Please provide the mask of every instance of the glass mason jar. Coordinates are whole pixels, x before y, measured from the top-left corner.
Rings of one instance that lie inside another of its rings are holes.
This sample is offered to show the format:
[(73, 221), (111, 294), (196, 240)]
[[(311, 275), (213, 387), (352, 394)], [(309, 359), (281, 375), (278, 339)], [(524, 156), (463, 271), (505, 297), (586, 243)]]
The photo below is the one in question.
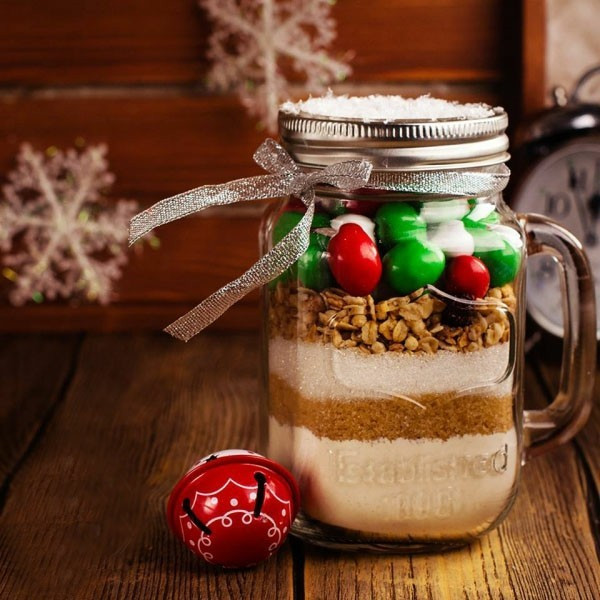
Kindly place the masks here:
[[(490, 117), (417, 121), (368, 121), (280, 112), (281, 142), (302, 168), (309, 171), (348, 159), (366, 158), (374, 165), (369, 187), (348, 193), (324, 185), (317, 189), (309, 250), (290, 268), (263, 290), (263, 339), (265, 452), (292, 471), (301, 486), (302, 510), (291, 532), (309, 541), (329, 547), (389, 551), (440, 549), (464, 544), (496, 527), (508, 513), (517, 492), (521, 465), (532, 455), (569, 439), (579, 430), (589, 413), (595, 363), (595, 305), (589, 265), (577, 240), (561, 227), (538, 215), (514, 215), (497, 191), (476, 194), (453, 190), (445, 176), (487, 177), (502, 170), (507, 157), (506, 113), (497, 108)], [(562, 267), (566, 331), (560, 392), (553, 404), (544, 410), (523, 410), (523, 380), (525, 301), (525, 267), (528, 254), (550, 252)], [(261, 236), (263, 254), (296, 225), (307, 208), (297, 197), (290, 197), (271, 207), (264, 219)], [(425, 191), (406, 191), (406, 174), (421, 187)], [(427, 183), (413, 178), (423, 173)]]

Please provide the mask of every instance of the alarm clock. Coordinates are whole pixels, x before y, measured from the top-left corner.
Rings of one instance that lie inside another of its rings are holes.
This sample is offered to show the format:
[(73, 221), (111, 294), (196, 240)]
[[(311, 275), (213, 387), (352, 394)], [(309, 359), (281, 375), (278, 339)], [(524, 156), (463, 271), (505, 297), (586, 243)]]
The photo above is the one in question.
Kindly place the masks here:
[[(585, 73), (578, 81), (570, 99), (563, 88), (554, 88), (555, 106), (544, 113), (519, 132), (517, 168), (522, 165), (521, 174), (512, 197), (512, 207), (517, 212), (542, 214), (558, 222), (574, 234), (585, 248), (594, 272), (596, 297), (600, 297), (600, 104), (579, 101), (579, 90), (591, 77), (600, 74), (600, 65)], [(529, 314), (544, 329), (557, 336), (563, 336), (563, 317), (559, 268), (552, 256), (541, 254), (532, 256), (528, 261), (527, 276), (527, 306)], [(597, 336), (600, 340), (600, 313), (598, 313)]]

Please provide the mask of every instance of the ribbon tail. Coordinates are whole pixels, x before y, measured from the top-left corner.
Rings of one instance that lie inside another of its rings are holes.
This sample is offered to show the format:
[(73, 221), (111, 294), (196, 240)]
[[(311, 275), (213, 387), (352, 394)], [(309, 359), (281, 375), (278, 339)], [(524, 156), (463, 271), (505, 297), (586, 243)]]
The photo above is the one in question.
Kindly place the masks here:
[(188, 341), (218, 318), (232, 306), (251, 291), (267, 283), (281, 274), (301, 257), (308, 248), (310, 237), (310, 229), (314, 213), (314, 195), (313, 191), (308, 191), (307, 211), (297, 225), (278, 243), (241, 276), (218, 290), (190, 311), (165, 328), (165, 332), (180, 340)]
[(281, 174), (269, 174), (240, 179), (222, 184), (202, 186), (162, 200), (133, 217), (130, 223), (129, 246), (153, 229), (209, 207), (224, 205), (245, 201), (253, 201), (285, 195), (289, 189), (291, 175)]

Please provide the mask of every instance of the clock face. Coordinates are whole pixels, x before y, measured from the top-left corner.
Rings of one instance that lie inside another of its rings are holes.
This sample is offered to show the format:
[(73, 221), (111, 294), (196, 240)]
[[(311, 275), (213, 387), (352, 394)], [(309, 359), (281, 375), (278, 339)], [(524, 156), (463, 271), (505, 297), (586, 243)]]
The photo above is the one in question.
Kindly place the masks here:
[[(519, 190), (514, 207), (520, 212), (531, 212), (545, 215), (557, 221), (576, 236), (583, 245), (588, 255), (594, 273), (596, 297), (600, 299), (600, 228), (598, 224), (600, 213), (600, 138), (590, 138), (580, 141), (570, 142), (547, 156), (535, 166)], [(562, 306), (558, 265), (553, 258), (547, 255), (533, 255), (527, 261), (527, 287), (528, 309), (533, 318), (543, 327), (555, 335), (563, 336)], [(600, 314), (597, 319), (597, 336), (600, 340)]]

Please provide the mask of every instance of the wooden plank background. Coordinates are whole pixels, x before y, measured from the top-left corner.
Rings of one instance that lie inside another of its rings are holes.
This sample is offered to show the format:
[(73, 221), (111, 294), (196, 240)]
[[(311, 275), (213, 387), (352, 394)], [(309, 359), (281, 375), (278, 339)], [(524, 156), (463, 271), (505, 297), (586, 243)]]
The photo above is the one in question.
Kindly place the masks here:
[[(0, 0), (3, 28), (0, 38), (0, 179), (12, 168), (19, 145), (27, 140), (40, 150), (53, 145), (67, 147), (80, 137), (88, 143), (107, 142), (111, 166), (117, 177), (113, 196), (133, 198), (145, 206), (184, 189), (257, 173), (250, 156), (265, 136), (233, 96), (209, 94), (204, 81), (207, 65), (205, 50), (210, 24), (194, 0), (107, 2), (56, 0), (40, 3), (33, 0)], [(543, 50), (540, 1), (526, 0), (508, 3), (496, 0), (373, 1), (339, 0), (332, 11), (339, 24), (333, 54), (353, 53), (353, 75), (334, 90), (348, 93), (397, 92), (412, 94), (427, 92), (446, 97), (504, 105), (515, 120), (541, 105), (543, 74), (535, 67)], [(116, 289), (115, 302), (110, 306), (59, 303), (14, 309), (7, 301), (8, 282), (0, 283), (0, 331), (159, 328), (249, 266), (257, 257), (256, 231), (261, 207), (214, 212), (160, 229), (161, 249), (134, 253)], [(256, 296), (250, 296), (216, 326), (237, 328), (256, 325)], [(293, 96), (306, 94), (298, 80)], [(537, 33), (526, 37), (527, 29)]]
[[(6, 29), (0, 44), (0, 65), (4, 82), (12, 85), (35, 86), (118, 84), (198, 84), (208, 65), (204, 55), (210, 26), (201, 10), (193, 0), (131, 0), (125, 3), (115, 0), (99, 3), (88, 0), (74, 3), (69, 0), (51, 0), (41, 3), (31, 0), (2, 0), (2, 12)], [(508, 10), (503, 0), (430, 0), (425, 3), (419, 0), (373, 1), (367, 5), (359, 0), (339, 0), (332, 12), (338, 23), (338, 35), (332, 52), (355, 51), (354, 79), (358, 81), (439, 80), (501, 80), (505, 61), (514, 50), (504, 34), (512, 31), (518, 38), (518, 24), (507, 22)]]

